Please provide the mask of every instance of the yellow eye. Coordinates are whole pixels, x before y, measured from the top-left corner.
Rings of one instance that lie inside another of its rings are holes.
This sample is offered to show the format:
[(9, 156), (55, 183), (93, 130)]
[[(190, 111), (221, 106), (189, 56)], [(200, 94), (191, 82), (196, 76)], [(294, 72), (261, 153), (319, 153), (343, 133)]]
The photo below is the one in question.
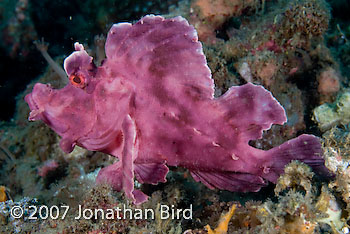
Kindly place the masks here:
[(80, 74), (79, 75), (75, 74), (71, 74), (73, 75), (70, 75), (69, 79), (72, 85), (79, 88), (84, 88), (86, 86), (86, 82), (84, 76)]

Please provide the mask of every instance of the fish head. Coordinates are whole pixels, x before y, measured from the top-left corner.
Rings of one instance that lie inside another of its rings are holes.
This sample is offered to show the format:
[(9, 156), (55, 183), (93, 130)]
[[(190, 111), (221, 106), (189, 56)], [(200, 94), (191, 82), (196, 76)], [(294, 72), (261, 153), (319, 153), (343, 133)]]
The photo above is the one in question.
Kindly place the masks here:
[(64, 88), (58, 89), (52, 88), (50, 84), (46, 84), (36, 83), (31, 93), (26, 95), (25, 100), (28, 104), (31, 111), (28, 119), (32, 121), (40, 120), (44, 122), (59, 135), (61, 136), (60, 146), (67, 154), (73, 150), (76, 144), (90, 150), (102, 150), (110, 145), (116, 138), (120, 137), (120, 131), (122, 122), (129, 110), (130, 99), (132, 95), (131, 87), (120, 77), (108, 75), (104, 72), (104, 68), (96, 68), (91, 58), (80, 44), (76, 45), (76, 51), (65, 59), (64, 66), (66, 72), (69, 78), (69, 82)]

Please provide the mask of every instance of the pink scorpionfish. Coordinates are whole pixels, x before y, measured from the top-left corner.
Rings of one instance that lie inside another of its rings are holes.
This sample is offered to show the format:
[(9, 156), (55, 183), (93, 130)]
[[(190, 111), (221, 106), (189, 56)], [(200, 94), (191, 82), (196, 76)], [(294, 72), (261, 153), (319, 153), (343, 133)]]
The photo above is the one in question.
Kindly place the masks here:
[(25, 98), (31, 110), (29, 120), (42, 120), (61, 136), (60, 147), (69, 154), (76, 144), (92, 151), (100, 151), (117, 157), (120, 161), (100, 170), (96, 182), (107, 182), (119, 191), (123, 190), (127, 197), (137, 204), (147, 201), (147, 196), (142, 192), (134, 188), (134, 178), (141, 183), (155, 184), (166, 181), (166, 176), (169, 170), (167, 165), (187, 168), (195, 180), (201, 182), (211, 189), (215, 188), (232, 191), (257, 191), (269, 181), (274, 183), (283, 171), (285, 165), (292, 160), (299, 160), (308, 164), (318, 171), (326, 172), (319, 139), (311, 135), (302, 135), (268, 151), (257, 149), (249, 145), (249, 141), (261, 138), (263, 130), (269, 130), (272, 124), (284, 124), (286, 120), (285, 110), (269, 92), (261, 86), (250, 84), (232, 87), (220, 98), (214, 98), (214, 84), (195, 29), (182, 17), (168, 19), (150, 15), (143, 18), (135, 24), (121, 23), (113, 25), (108, 34), (105, 47), (106, 57), (101, 66), (95, 67), (93, 60), (79, 43), (75, 43), (75, 51), (64, 62), (64, 68), (71, 82), (62, 89), (53, 89), (50, 85), (38, 83)]

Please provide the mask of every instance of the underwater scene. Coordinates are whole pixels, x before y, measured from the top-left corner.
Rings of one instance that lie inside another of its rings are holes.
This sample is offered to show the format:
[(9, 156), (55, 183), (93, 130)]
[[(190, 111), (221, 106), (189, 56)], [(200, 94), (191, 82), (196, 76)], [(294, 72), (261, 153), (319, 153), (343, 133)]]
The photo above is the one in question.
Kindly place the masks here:
[(0, 5), (0, 91), (1, 101), (0, 124), (0, 233), (47, 234), (234, 234), (238, 233), (277, 234), (350, 233), (350, 0), (181, 0), (131, 1), (93, 0), (1, 0)]

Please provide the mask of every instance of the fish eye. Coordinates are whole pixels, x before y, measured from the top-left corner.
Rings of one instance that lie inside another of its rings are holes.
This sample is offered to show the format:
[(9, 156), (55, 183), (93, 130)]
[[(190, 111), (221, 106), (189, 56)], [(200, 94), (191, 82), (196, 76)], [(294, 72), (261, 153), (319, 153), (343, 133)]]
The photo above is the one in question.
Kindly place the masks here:
[(86, 85), (86, 81), (84, 76), (80, 74), (74, 74), (70, 75), (69, 79), (72, 85), (79, 88), (84, 88)]

